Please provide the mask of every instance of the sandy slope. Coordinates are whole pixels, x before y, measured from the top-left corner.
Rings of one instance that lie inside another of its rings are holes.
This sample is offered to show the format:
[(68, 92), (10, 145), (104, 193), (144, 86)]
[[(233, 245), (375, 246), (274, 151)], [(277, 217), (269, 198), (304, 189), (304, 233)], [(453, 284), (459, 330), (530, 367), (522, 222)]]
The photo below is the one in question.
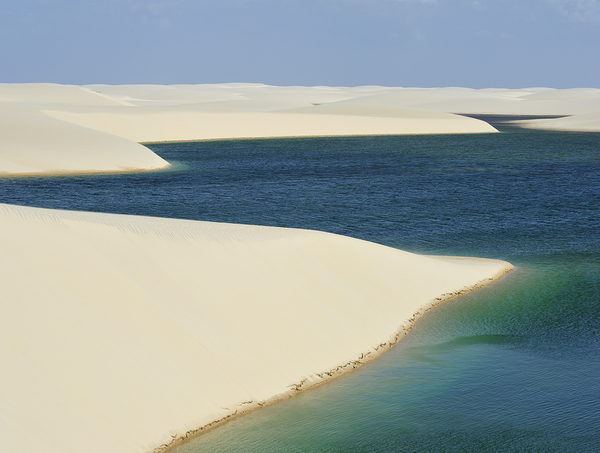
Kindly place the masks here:
[(311, 231), (104, 214), (61, 211), (0, 205), (0, 356), (2, 361), (0, 391), (0, 452), (146, 452), (210, 422), (320, 381), (323, 373), (363, 357), (362, 362), (388, 347), (398, 333), (436, 300), (504, 275), (511, 267), (508, 263), (490, 260), (457, 260), (425, 257), (345, 237)]
[(0, 175), (8, 176), (20, 174), (59, 174), (97, 172), (117, 172), (151, 170), (168, 167), (170, 164), (142, 145), (126, 139), (52, 118), (26, 106), (18, 105), (5, 105), (0, 102)]

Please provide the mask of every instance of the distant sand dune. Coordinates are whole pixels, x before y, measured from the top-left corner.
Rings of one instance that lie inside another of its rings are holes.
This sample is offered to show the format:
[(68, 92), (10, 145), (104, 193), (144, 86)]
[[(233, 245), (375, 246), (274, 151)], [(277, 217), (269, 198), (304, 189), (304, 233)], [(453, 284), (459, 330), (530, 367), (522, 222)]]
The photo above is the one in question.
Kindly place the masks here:
[(52, 118), (36, 110), (20, 105), (7, 106), (0, 103), (0, 175), (85, 173), (139, 171), (167, 168), (170, 164), (142, 145), (126, 139)]
[(583, 114), (551, 119), (528, 120), (514, 121), (513, 123), (523, 127), (537, 129), (571, 131), (584, 132), (596, 132), (600, 131), (600, 112), (595, 112), (593, 113)]
[(158, 111), (141, 108), (135, 111), (128, 111), (122, 109), (117, 113), (109, 112), (85, 113), (44, 111), (49, 115), (66, 121), (113, 134), (137, 142), (150, 142), (236, 138), (373, 135), (494, 132), (493, 128), (486, 123), (455, 115), (410, 110), (403, 116), (387, 116), (340, 114), (269, 112), (226, 111), (221, 110), (203, 111), (179, 111), (165, 108)]
[[(462, 88), (394, 88), (371, 86), (349, 88), (341, 87), (278, 87), (259, 84), (163, 85), (100, 85), (74, 86), (51, 84), (0, 84), (0, 175), (109, 172), (163, 169), (167, 164), (150, 151), (134, 143), (216, 139), (278, 137), (472, 133), (488, 133), (497, 131), (485, 122), (455, 114), (547, 115), (569, 115), (571, 120), (530, 122), (526, 126), (548, 129), (599, 131), (600, 89), (554, 90), (546, 88), (477, 90)], [(85, 127), (69, 129), (69, 124)], [(49, 117), (63, 121), (51, 122)]]

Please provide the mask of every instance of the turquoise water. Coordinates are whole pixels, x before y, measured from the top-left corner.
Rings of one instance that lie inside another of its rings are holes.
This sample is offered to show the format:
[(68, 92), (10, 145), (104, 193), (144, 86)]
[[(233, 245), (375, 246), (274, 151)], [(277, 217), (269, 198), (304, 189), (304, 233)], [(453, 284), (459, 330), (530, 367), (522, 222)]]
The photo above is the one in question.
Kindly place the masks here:
[(151, 145), (153, 150), (176, 165), (168, 171), (130, 175), (0, 179), (0, 198), (3, 202), (37, 206), (318, 229), (353, 236), (420, 253), (476, 256), (506, 259), (518, 268), (497, 284), (441, 306), (425, 317), (399, 345), (380, 359), (334, 382), (240, 418), (183, 445), (178, 452), (346, 452), (431, 451), (600, 452), (600, 134), (553, 133), (507, 130), (503, 134), (434, 136), (284, 139)]

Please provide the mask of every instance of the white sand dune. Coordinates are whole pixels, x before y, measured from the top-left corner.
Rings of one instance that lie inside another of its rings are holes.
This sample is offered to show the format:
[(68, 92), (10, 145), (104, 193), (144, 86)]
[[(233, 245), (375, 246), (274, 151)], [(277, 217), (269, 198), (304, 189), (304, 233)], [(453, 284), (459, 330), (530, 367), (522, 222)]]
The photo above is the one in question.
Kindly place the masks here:
[(322, 105), (332, 106), (366, 95), (353, 93), (351, 89), (296, 87), (274, 87), (263, 85), (227, 85), (185, 86), (89, 86), (85, 88), (136, 105), (136, 109), (122, 106), (87, 109), (66, 106), (56, 109), (47, 108), (43, 110), (47, 115), (72, 123), (123, 137), (138, 142), (273, 137), (419, 134), (472, 133), (496, 132), (494, 128), (484, 122), (451, 114), (403, 108), (381, 111), (375, 116), (367, 109), (320, 109)]
[(371, 95), (363, 93), (363, 96), (340, 101), (335, 104), (338, 109), (351, 109), (360, 106), (372, 106), (399, 108), (408, 108), (450, 113), (467, 114), (480, 114), (522, 116), (576, 115), (600, 112), (600, 89), (581, 89), (559, 90), (544, 88), (536, 88), (512, 90), (506, 89), (489, 89), (479, 90), (460, 88), (435, 88), (431, 89), (417, 88), (390, 88), (374, 91)]
[(424, 257), (350, 238), (312, 231), (66, 211), (0, 205), (0, 277), (1, 317), (0, 452), (148, 452), (178, 436), (239, 411), (249, 409), (324, 380), (331, 370), (344, 371), (383, 352), (432, 304), (450, 296), (487, 283), (513, 268), (502, 261)]
[(122, 86), (92, 85), (84, 87), (50, 84), (0, 84), (0, 176), (60, 173), (87, 173), (153, 170), (165, 167), (169, 164), (138, 142), (268, 137), (437, 133), (468, 133), (495, 132), (494, 128), (479, 120), (442, 113), (404, 110), (402, 114), (377, 115), (321, 113), (317, 110), (294, 113), (292, 109), (315, 106), (312, 104), (333, 103), (366, 95), (372, 91), (321, 87), (273, 87), (256, 84), (191, 85), (162, 86), (158, 85), (130, 85)]
[(376, 135), (494, 132), (493, 128), (486, 123), (455, 115), (432, 112), (410, 111), (403, 116), (385, 116), (333, 114), (228, 111), (217, 110), (211, 111), (176, 111), (162, 108), (160, 112), (141, 108), (135, 111), (83, 113), (50, 111), (45, 111), (48, 115), (68, 122), (103, 131), (137, 142), (151, 142), (208, 139), (275, 137)]
[(45, 105), (49, 104), (64, 105), (108, 106), (115, 105), (122, 105), (123, 103), (113, 97), (106, 96), (96, 92), (77, 86), (42, 83), (18, 84), (8, 84), (0, 83), (0, 100), (5, 101), (21, 103), (28, 103), (34, 105)]
[(145, 147), (127, 139), (52, 118), (34, 109), (20, 105), (5, 105), (0, 102), (0, 176), (31, 174), (58, 174), (81, 173), (120, 172), (161, 169), (170, 166), (167, 162)]
[(527, 123), (528, 127), (551, 129), (599, 131), (598, 121), (588, 119), (600, 113), (600, 89), (555, 90), (547, 88), (473, 90), (464, 88), (393, 88), (375, 86), (353, 87), (280, 87), (257, 84), (230, 83), (205, 85), (101, 85), (73, 86), (50, 84), (0, 84), (0, 175), (148, 170), (164, 168), (167, 164), (147, 149), (133, 143), (194, 140), (269, 137), (472, 133), (497, 132), (486, 122), (456, 114), (548, 115), (571, 116), (572, 120)]

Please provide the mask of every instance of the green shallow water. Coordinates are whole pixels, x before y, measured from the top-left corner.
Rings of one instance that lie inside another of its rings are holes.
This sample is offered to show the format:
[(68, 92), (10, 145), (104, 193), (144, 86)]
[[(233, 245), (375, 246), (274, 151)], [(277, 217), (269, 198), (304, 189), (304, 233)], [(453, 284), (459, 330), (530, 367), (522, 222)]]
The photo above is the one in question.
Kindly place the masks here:
[(176, 452), (346, 452), (431, 451), (600, 452), (600, 134), (553, 133), (509, 130), (501, 134), (436, 136), (325, 138), (209, 142), (150, 145), (159, 155), (177, 164), (169, 171), (133, 175), (0, 179), (0, 199), (4, 202), (36, 206), (318, 229), (352, 236), (420, 253), (504, 258), (518, 268), (497, 284), (443, 305), (427, 315), (399, 345), (378, 360), (334, 382), (234, 420), (180, 447)]
[[(423, 319), (403, 341), (380, 359), (333, 383), (304, 393), (294, 398), (245, 416), (206, 434), (179, 448), (176, 452), (237, 452), (284, 451), (297, 452), (480, 451), (554, 451), (597, 451), (600, 446), (600, 396), (598, 340), (598, 313), (586, 313), (598, 308), (598, 293), (587, 295), (595, 305), (585, 306), (586, 280), (576, 266), (564, 271), (520, 267), (500, 283), (437, 308)], [(580, 289), (572, 293), (571, 281), (580, 281)], [(597, 285), (599, 269), (593, 269)]]

